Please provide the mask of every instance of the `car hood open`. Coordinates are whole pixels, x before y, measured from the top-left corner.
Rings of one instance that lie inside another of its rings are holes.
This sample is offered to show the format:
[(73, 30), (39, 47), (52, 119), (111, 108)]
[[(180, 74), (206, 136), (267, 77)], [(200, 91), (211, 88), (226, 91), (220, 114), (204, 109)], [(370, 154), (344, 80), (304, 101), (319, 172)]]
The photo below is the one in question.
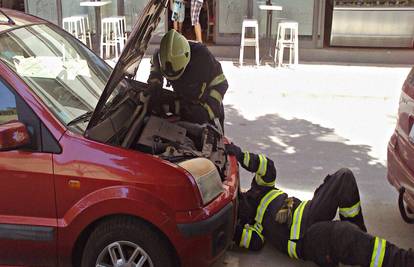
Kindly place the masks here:
[(124, 78), (131, 78), (135, 77), (137, 70), (146, 50), (153, 33), (156, 29), (167, 6), (168, 0), (150, 0), (143, 10), (140, 17), (133, 28), (124, 49), (121, 54), (117, 63), (112, 72), (110, 77), (100, 98), (89, 122), (87, 129), (94, 127), (101, 119), (104, 114), (103, 110), (108, 100), (114, 92), (115, 89)]

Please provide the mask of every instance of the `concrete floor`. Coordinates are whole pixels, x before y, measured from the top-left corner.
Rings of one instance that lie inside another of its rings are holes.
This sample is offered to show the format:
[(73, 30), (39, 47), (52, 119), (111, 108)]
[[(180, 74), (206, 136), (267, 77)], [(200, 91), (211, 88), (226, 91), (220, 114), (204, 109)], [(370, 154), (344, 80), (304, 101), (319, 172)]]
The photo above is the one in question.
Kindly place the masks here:
[[(224, 100), (226, 111), (226, 134), (236, 143), (247, 150), (264, 153), (275, 161), (278, 173), (277, 186), (302, 199), (310, 199), (314, 190), (322, 181), (326, 174), (342, 167), (351, 168), (355, 173), (360, 189), (363, 209), (369, 232), (382, 237), (404, 248), (414, 247), (414, 225), (406, 225), (400, 217), (397, 206), (397, 193), (389, 184), (386, 178), (386, 144), (395, 127), (398, 102), (401, 86), (410, 68), (404, 67), (380, 67), (312, 65), (300, 65), (293, 69), (287, 68), (275, 69), (269, 66), (254, 67), (250, 66), (239, 68), (230, 61), (223, 61), (222, 65), (230, 86)], [(228, 251), (225, 256), (216, 263), (213, 267), (284, 266), (316, 266), (311, 263), (292, 260), (278, 252), (270, 246), (266, 246), (261, 252), (251, 253), (237, 249)], [(139, 78), (145, 81), (149, 70), (149, 61), (145, 59), (139, 70)], [(252, 175), (243, 171), (241, 175), (242, 188), (248, 188)]]

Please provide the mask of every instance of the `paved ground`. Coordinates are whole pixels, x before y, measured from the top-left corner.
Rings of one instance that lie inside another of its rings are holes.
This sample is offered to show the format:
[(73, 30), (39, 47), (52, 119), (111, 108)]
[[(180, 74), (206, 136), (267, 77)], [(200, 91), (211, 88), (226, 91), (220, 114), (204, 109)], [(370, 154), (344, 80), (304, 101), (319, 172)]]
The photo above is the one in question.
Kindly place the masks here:
[[(410, 68), (305, 65), (301, 65), (294, 69), (275, 69), (268, 66), (239, 68), (229, 61), (223, 61), (222, 65), (230, 84), (230, 88), (224, 100), (226, 107), (226, 133), (234, 142), (247, 149), (266, 154), (276, 162), (278, 173), (277, 185), (286, 191), (304, 199), (312, 197), (313, 190), (319, 185), (326, 174), (342, 167), (349, 167), (355, 172), (360, 189), (363, 207), (369, 231), (373, 234), (382, 236), (404, 248), (414, 247), (414, 225), (406, 225), (400, 218), (396, 203), (397, 193), (391, 188), (386, 179), (386, 145), (395, 125), (398, 102), (401, 86)], [(268, 246), (260, 253), (249, 253), (238, 250), (229, 251), (214, 267), (281, 266), (315, 266), (312, 264), (299, 261), (293, 261)], [(147, 58), (141, 66), (139, 76), (142, 80), (148, 75), (149, 65)], [(249, 187), (252, 175), (242, 171), (241, 176), (243, 188)]]

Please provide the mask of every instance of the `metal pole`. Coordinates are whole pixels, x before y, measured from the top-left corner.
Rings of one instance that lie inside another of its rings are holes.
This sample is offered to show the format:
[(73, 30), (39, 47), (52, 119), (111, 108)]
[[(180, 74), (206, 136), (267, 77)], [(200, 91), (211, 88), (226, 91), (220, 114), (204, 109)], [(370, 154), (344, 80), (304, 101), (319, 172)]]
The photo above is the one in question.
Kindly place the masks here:
[(247, 17), (248, 19), (252, 19), (253, 17), (253, 0), (247, 0), (248, 5), (247, 6)]
[(61, 28), (62, 26), (62, 0), (57, 0), (56, 5), (57, 3), (57, 18), (58, 24)]
[(123, 16), (125, 15), (124, 0), (117, 0), (117, 10), (118, 16)]

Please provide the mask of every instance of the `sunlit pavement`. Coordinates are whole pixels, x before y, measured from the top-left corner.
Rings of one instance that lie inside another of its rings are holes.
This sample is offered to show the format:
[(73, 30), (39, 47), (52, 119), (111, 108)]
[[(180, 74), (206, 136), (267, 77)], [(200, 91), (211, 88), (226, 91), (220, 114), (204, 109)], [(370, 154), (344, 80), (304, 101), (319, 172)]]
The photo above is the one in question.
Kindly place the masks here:
[[(229, 61), (222, 61), (222, 65), (230, 86), (224, 100), (226, 108), (226, 135), (240, 146), (250, 151), (264, 153), (275, 161), (278, 173), (277, 186), (303, 199), (311, 198), (313, 190), (321, 183), (326, 174), (343, 167), (351, 168), (355, 173), (360, 189), (364, 213), (370, 233), (381, 236), (404, 248), (414, 247), (414, 226), (405, 224), (400, 218), (396, 202), (397, 194), (386, 179), (386, 146), (395, 126), (398, 101), (402, 84), (409, 71), (408, 67), (395, 67), (312, 65), (300, 65), (295, 68), (275, 68), (268, 66), (253, 67), (247, 66), (240, 68)], [(292, 260), (277, 252), (269, 245), (260, 253), (249, 253), (239, 250), (230, 250), (214, 267), (228, 266), (233, 267), (244, 266), (315, 266), (311, 264)], [(145, 80), (149, 72), (149, 59), (144, 59), (138, 75), (140, 80)], [(241, 174), (242, 187), (247, 189), (253, 176), (243, 170)]]

